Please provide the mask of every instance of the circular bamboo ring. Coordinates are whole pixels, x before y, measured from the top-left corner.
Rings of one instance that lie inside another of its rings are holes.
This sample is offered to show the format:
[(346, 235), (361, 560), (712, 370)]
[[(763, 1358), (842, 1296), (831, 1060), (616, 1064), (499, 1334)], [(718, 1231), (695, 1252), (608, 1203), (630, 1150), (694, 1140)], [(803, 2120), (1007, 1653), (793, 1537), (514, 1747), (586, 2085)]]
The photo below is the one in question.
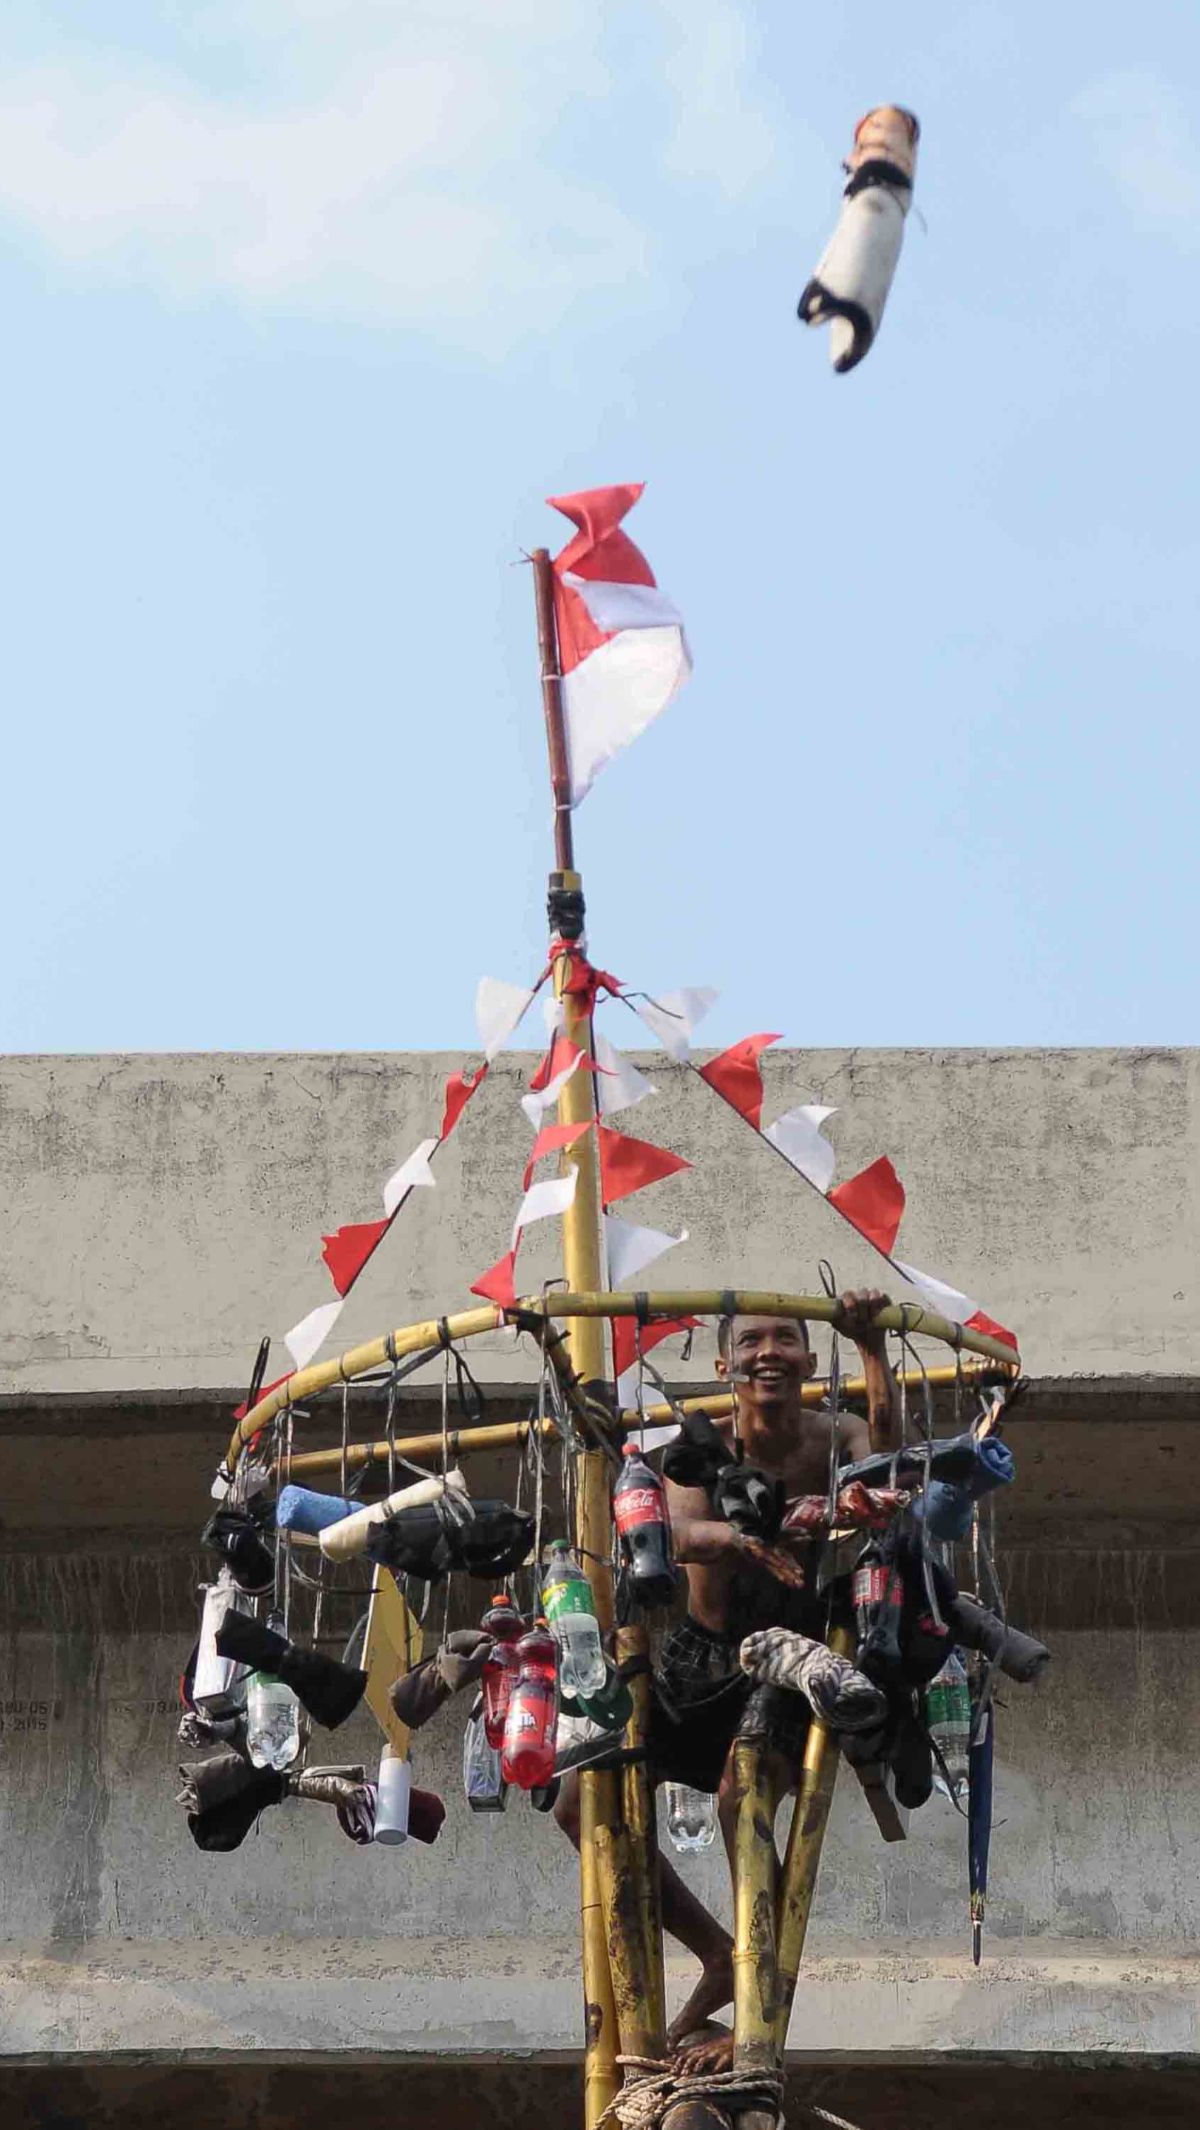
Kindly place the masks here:
[[(231, 1472), (244, 1446), (280, 1413), (328, 1389), (420, 1353), (513, 1324), (532, 1330), (537, 1322), (556, 1328), (561, 1319), (641, 1316), (644, 1321), (685, 1316), (712, 1317), (727, 1314), (791, 1317), (833, 1324), (841, 1310), (836, 1298), (756, 1290), (704, 1289), (633, 1292), (552, 1293), (521, 1300), (512, 1311), (488, 1304), (404, 1327), (325, 1362), (314, 1364), (287, 1377), (236, 1424), (225, 1459)], [(971, 1331), (915, 1303), (890, 1303), (873, 1318), (873, 1328), (933, 1338), (959, 1352), (967, 1352), (1016, 1368), (1021, 1360), (1015, 1348), (986, 1334)], [(546, 1341), (552, 1359), (561, 1351), (562, 1335)]]

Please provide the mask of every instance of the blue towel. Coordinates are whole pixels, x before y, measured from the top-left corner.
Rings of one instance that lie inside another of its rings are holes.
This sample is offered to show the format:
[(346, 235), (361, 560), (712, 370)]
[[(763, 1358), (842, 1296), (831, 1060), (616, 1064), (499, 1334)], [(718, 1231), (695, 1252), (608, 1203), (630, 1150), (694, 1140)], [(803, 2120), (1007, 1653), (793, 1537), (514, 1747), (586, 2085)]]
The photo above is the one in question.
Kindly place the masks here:
[(313, 1536), (352, 1513), (354, 1505), (343, 1498), (324, 1495), (297, 1485), (287, 1485), (279, 1494), (276, 1506), (276, 1524), (278, 1529), (295, 1531)]
[(1000, 1486), (1011, 1484), (1015, 1477), (1015, 1464), (1011, 1451), (998, 1437), (991, 1435), (975, 1443), (975, 1469), (970, 1479), (962, 1484), (932, 1480), (923, 1498), (914, 1505), (916, 1516), (924, 1517), (930, 1537), (945, 1543), (960, 1542), (970, 1530), (973, 1502)]

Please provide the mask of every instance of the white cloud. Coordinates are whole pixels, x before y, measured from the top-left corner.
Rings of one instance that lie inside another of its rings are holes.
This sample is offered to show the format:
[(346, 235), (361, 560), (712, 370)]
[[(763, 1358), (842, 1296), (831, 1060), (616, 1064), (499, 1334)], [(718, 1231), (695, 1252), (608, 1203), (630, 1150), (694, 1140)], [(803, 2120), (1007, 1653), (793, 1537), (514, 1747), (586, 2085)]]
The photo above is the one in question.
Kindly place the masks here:
[(1071, 104), (1072, 115), (1085, 131), (1094, 161), (1118, 190), (1128, 210), (1143, 227), (1166, 236), (1189, 253), (1200, 247), (1200, 147), (1188, 103), (1172, 84), (1150, 70), (1131, 70), (1107, 75), (1084, 90)]
[[(667, 99), (677, 128), (667, 162), (675, 176), (712, 170), (731, 191), (744, 190), (769, 163), (770, 131), (755, 105), (740, 8), (733, 0), (703, 0), (684, 18), (677, 0), (653, 0), (681, 30), (666, 82), (654, 70), (633, 85), (606, 68), (603, 43), (613, 12), (577, 0), (379, 0), (204, 0), (189, 13), (173, 69), (126, 48), (58, 44), (44, 65), (0, 68), (0, 213), (89, 272), (153, 286), (183, 300), (212, 295), (315, 315), (410, 323), (490, 352), (532, 326), (544, 331), (579, 301), (619, 289), (627, 303), (652, 286), (654, 200), (641, 180), (652, 144), (640, 137), (624, 150), (625, 97)], [(592, 176), (580, 145), (610, 156)], [(635, 27), (646, 15), (630, 2)]]

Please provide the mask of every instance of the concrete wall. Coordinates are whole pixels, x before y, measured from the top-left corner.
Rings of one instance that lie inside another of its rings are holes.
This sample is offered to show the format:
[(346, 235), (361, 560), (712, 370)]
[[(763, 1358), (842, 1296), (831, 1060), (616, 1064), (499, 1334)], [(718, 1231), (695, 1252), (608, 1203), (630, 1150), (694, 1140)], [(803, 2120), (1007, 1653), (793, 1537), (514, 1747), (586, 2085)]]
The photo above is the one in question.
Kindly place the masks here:
[[(517, 1800), (502, 1821), (472, 1821), (458, 1800), (459, 1710), (421, 1741), (420, 1778), (448, 1796), (448, 1827), (435, 1850), (357, 1851), (317, 1807), (282, 1807), (232, 1859), (195, 1853), (173, 1800), (174, 1680), (190, 1641), (208, 1477), (227, 1430), (227, 1402), (265, 1329), (278, 1333), (328, 1292), (313, 1248), (323, 1226), (374, 1215), (381, 1178), (435, 1123), (450, 1057), (13, 1059), (0, 1066), (0, 1519), (0, 2059), (79, 2059), (115, 2051), (551, 2052), (575, 2047), (579, 2007), (574, 1870), (553, 1829)], [(1012, 1435), (1022, 1478), (1001, 1516), (1024, 1622), (1053, 1636), (1056, 1660), (1047, 1686), (1005, 1696), (987, 1960), (970, 1969), (961, 1824), (940, 1802), (915, 1817), (907, 1846), (883, 1848), (852, 1784), (841, 1784), (792, 2044), (815, 2057), (876, 2052), (1186, 2056), (1198, 2049), (1196, 1636), (1200, 1629), (1197, 1248), (1200, 1226), (1198, 1055), (1155, 1052), (791, 1053), (768, 1060), (768, 1116), (804, 1098), (845, 1105), (833, 1126), (843, 1174), (887, 1149), (909, 1185), (903, 1254), (964, 1286), (1020, 1331), (1035, 1391)], [(831, 1254), (843, 1282), (878, 1276), (870, 1255), (697, 1085), (654, 1061), (663, 1096), (629, 1123), (692, 1157), (695, 1169), (639, 1200), (638, 1217), (693, 1233), (670, 1261), (672, 1282), (812, 1286), (817, 1257)], [(418, 1196), (352, 1300), (339, 1343), (454, 1305), (504, 1245), (529, 1136), (516, 1104), (524, 1061), (502, 1060), (438, 1164), (440, 1190)], [(520, 1394), (521, 1358), (501, 1339), (475, 1357), (506, 1410)], [(355, 1718), (329, 1757), (372, 1754), (371, 1729)], [(704, 1897), (728, 1907), (721, 1866), (687, 1866)], [(676, 1956), (670, 1986), (681, 1996), (690, 1964)]]

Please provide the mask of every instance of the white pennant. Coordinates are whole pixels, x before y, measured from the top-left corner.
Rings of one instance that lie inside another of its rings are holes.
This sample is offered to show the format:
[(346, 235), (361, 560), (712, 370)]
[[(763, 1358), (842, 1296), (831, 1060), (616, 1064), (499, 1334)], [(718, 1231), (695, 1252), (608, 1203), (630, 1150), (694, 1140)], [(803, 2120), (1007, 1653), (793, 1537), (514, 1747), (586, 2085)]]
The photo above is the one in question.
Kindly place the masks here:
[(580, 1049), (568, 1066), (552, 1078), (543, 1090), (532, 1090), (521, 1098), (521, 1108), (535, 1131), (540, 1130), (544, 1112), (556, 1103), (562, 1090), (583, 1061), (583, 1055)]
[(666, 993), (656, 1000), (633, 1000), (637, 1013), (675, 1060), (681, 1062), (687, 1059), (690, 1039), (695, 1027), (711, 1008), (719, 994), (714, 988), (700, 987)]
[(578, 1169), (572, 1166), (565, 1175), (535, 1182), (526, 1191), (515, 1219), (511, 1246), (514, 1250), (522, 1230), (537, 1221), (566, 1211), (574, 1201), (578, 1178)]
[(827, 1194), (835, 1169), (835, 1150), (819, 1129), (820, 1124), (836, 1113), (836, 1109), (816, 1104), (800, 1106), (786, 1113), (765, 1129), (764, 1135), (783, 1155), (788, 1162), (823, 1194)]
[(679, 1422), (666, 1425), (631, 1430), (626, 1436), (626, 1441), (637, 1441), (640, 1450), (645, 1454), (666, 1446), (680, 1437), (681, 1429)]
[(344, 1297), (318, 1306), (284, 1335), (284, 1341), (297, 1371), (307, 1367), (332, 1329), (340, 1314), (344, 1304)]
[(602, 1115), (610, 1115), (633, 1106), (658, 1091), (652, 1082), (623, 1054), (618, 1051), (597, 1028), (594, 1035), (597, 1107)]
[(480, 1044), (489, 1063), (513, 1034), (531, 1002), (533, 992), (527, 987), (521, 987), (490, 977), (482, 977), (478, 984), (475, 1003), (475, 1014)]
[(430, 1167), (430, 1157), (440, 1142), (435, 1138), (430, 1138), (422, 1141), (386, 1182), (383, 1192), (383, 1202), (385, 1213), (389, 1220), (409, 1191), (419, 1187), (435, 1187), (435, 1179)]
[(935, 1312), (961, 1325), (980, 1310), (981, 1305), (953, 1287), (912, 1266), (896, 1260), (897, 1268)]
[(603, 1216), (603, 1228), (610, 1286), (615, 1286), (625, 1280), (631, 1279), (671, 1248), (689, 1239), (687, 1229), (676, 1235), (633, 1224), (606, 1212)]

